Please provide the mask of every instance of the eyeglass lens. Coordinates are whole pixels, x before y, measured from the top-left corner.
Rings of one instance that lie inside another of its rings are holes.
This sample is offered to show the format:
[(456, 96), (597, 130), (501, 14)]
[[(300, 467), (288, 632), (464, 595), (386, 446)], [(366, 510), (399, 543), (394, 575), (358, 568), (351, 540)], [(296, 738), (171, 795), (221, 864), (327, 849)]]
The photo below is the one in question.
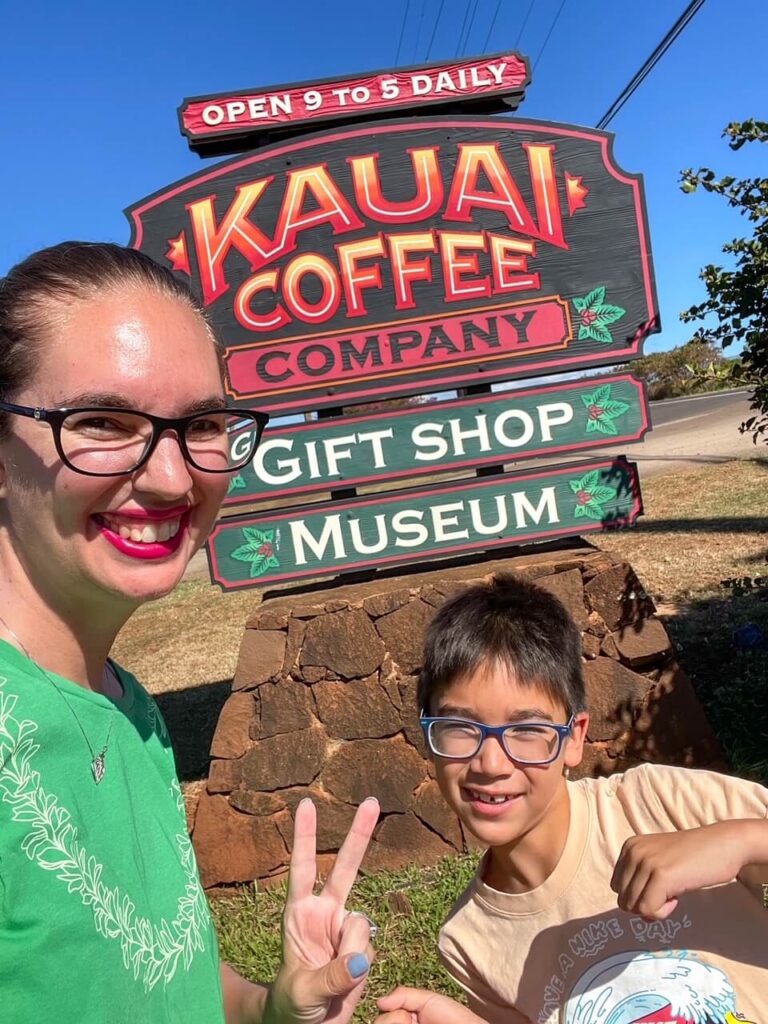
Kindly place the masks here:
[[(508, 756), (515, 760), (528, 763), (547, 762), (555, 757), (559, 743), (558, 731), (547, 725), (523, 724), (508, 727), (502, 735), (503, 745)], [(432, 748), (438, 754), (449, 757), (462, 758), (474, 757), (479, 750), (484, 736), (478, 726), (468, 722), (446, 720), (430, 723), (429, 737)]]
[[(140, 462), (152, 440), (154, 428), (152, 421), (139, 413), (96, 410), (78, 410), (64, 418), (60, 434), (62, 451), (71, 465), (86, 472), (106, 474), (128, 472)], [(252, 458), (259, 436), (259, 424), (247, 415), (213, 411), (204, 413), (187, 421), (184, 436), (190, 462), (199, 469), (220, 472), (241, 468)]]

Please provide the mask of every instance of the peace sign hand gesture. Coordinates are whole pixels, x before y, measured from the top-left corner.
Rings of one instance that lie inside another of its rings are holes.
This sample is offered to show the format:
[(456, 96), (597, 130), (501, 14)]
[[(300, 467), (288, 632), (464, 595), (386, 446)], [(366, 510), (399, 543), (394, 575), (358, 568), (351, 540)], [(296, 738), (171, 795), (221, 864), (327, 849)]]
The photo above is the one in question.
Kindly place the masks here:
[(325, 884), (318, 895), (313, 894), (316, 878), (316, 810), (311, 800), (303, 800), (296, 809), (287, 899), (283, 919), (283, 964), (272, 987), (265, 1011), (263, 1024), (347, 1024), (362, 994), (373, 953), (368, 922), (364, 917), (346, 912), (345, 905), (379, 816), (379, 803), (371, 797), (361, 804)]

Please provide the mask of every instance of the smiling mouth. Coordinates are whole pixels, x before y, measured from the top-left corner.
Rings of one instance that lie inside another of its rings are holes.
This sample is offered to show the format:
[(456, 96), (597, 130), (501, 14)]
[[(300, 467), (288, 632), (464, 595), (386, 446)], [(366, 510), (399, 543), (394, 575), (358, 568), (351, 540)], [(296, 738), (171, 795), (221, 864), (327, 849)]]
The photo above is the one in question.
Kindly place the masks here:
[(516, 794), (491, 794), (477, 791), (468, 787), (464, 787), (465, 792), (471, 800), (490, 805), (499, 805), (510, 801), (516, 799)]
[(123, 517), (107, 514), (103, 514), (96, 517), (105, 527), (125, 540), (129, 540), (135, 543), (151, 544), (165, 542), (175, 537), (181, 527), (182, 520), (181, 516), (159, 522), (139, 524), (135, 518)]

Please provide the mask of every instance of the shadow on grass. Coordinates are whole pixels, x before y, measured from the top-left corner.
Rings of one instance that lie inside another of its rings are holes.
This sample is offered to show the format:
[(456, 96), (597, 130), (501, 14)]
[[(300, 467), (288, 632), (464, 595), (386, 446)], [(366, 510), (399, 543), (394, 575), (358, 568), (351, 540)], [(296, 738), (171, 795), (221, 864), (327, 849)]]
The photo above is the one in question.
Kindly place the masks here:
[(765, 531), (768, 524), (766, 518), (762, 516), (726, 516), (722, 517), (653, 519), (640, 519), (637, 526), (628, 528), (620, 526), (611, 528), (615, 531), (650, 533), (692, 533), (725, 531), (735, 533)]
[(180, 781), (185, 782), (193, 781), (207, 776), (211, 743), (222, 707), (231, 693), (231, 678), (182, 690), (170, 691), (156, 695), (156, 700), (161, 710), (170, 734)]
[[(734, 594), (724, 590), (721, 595), (695, 601), (681, 608), (677, 615), (662, 617), (675, 646), (680, 663), (690, 677), (699, 700), (735, 773), (768, 784), (768, 591), (757, 589), (743, 594)], [(745, 627), (754, 626), (751, 637)], [(756, 641), (755, 646), (747, 646), (750, 639)]]

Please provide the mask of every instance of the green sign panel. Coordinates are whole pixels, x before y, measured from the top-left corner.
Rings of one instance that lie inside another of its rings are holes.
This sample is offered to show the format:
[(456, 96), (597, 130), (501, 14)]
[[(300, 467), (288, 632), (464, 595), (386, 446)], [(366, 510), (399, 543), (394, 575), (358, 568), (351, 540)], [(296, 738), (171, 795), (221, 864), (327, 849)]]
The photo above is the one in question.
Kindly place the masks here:
[[(333, 421), (277, 427), (267, 431), (251, 464), (232, 479), (226, 505), (250, 504), (260, 499), (323, 491), (342, 485), (349, 487), (376, 481), (398, 479), (588, 449), (609, 444), (640, 441), (649, 428), (649, 410), (642, 382), (627, 373), (578, 382), (507, 391), (469, 399), (429, 403), (373, 415), (344, 417)], [(233, 448), (249, 440), (245, 434), (233, 438)]]
[(630, 525), (642, 511), (636, 467), (621, 457), (574, 463), (523, 474), (504, 474), (485, 480), (455, 481), (405, 492), (394, 492), (258, 515), (235, 517), (219, 522), (211, 535), (208, 550), (212, 579), (226, 589), (267, 585), (273, 582), (339, 574), (367, 567), (383, 568), (431, 558), (598, 530), (607, 525)]

